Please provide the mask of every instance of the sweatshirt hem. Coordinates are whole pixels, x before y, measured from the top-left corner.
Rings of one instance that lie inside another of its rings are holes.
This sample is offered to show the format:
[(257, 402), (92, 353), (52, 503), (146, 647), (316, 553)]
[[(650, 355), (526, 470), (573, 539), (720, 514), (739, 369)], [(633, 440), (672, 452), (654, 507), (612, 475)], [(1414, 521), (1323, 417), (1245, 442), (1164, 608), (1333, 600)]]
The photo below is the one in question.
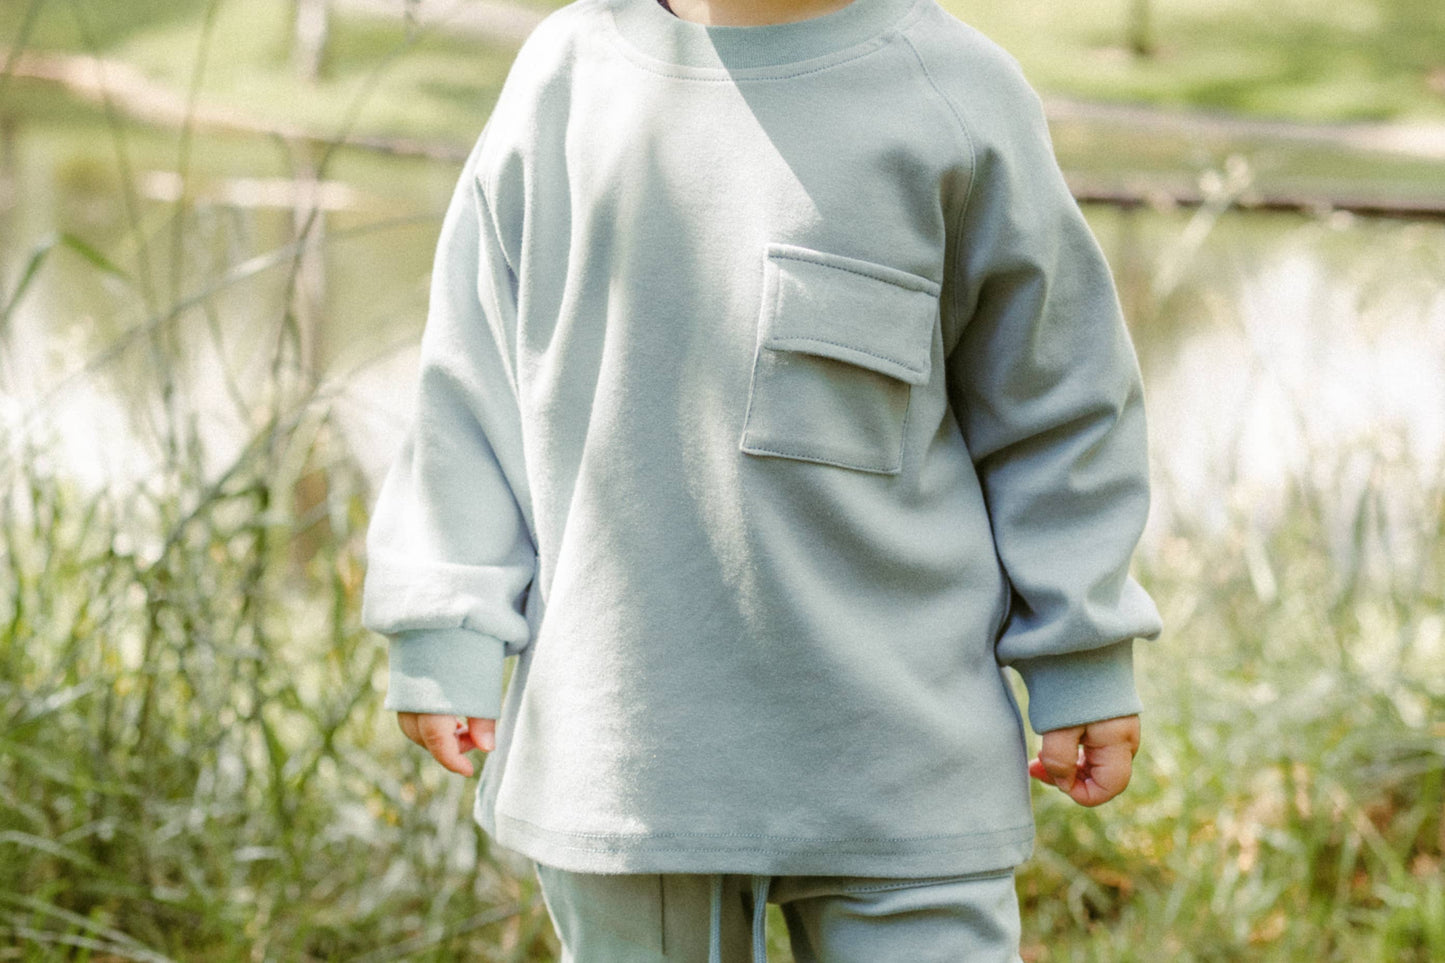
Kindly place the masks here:
[(606, 873), (737, 873), (783, 875), (840, 875), (912, 877), (958, 874), (1016, 867), (1031, 856), (1035, 830), (1032, 822), (998, 830), (947, 835), (867, 838), (820, 838), (750, 834), (662, 833), (658, 834), (573, 833), (553, 830), (497, 812), (491, 825), (483, 816), (480, 824), (502, 846), (538, 862), (575, 872)]

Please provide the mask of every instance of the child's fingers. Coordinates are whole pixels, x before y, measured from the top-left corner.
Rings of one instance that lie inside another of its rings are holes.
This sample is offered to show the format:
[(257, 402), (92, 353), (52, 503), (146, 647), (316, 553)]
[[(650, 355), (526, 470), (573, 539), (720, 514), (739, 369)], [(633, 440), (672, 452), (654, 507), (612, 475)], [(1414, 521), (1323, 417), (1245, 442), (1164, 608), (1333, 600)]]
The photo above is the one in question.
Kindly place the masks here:
[(1080, 775), (1068, 794), (1079, 804), (1087, 806), (1097, 806), (1119, 795), (1127, 786), (1131, 778), (1133, 750), (1123, 743), (1086, 749), (1086, 760)]
[(491, 752), (495, 747), (495, 730), (496, 720), (470, 717), (465, 724), (466, 734), (463, 741), (469, 743), (471, 747), (477, 748), (485, 752)]
[(459, 751), (465, 753), (477, 748), (472, 739), (469, 726), (466, 721), (457, 720), (454, 729), (454, 734), (457, 738)]
[(1045, 768), (1043, 762), (1038, 758), (1034, 758), (1028, 762), (1028, 771), (1030, 776), (1051, 786), (1055, 784), (1054, 779)]
[(471, 776), (474, 770), (471, 762), (465, 757), (455, 717), (444, 714), (421, 714), (416, 716), (417, 742), (429, 751), (436, 760), (446, 768), (465, 776)]
[(1127, 787), (1132, 774), (1132, 760), (1139, 747), (1139, 721), (1137, 715), (1100, 721), (1083, 726), (1054, 730), (1043, 733), (1041, 748), (1037, 759), (1031, 761), (1028, 768), (1030, 776), (1059, 788), (1082, 806), (1097, 806), (1115, 797)]
[(1140, 721), (1137, 714), (1094, 722), (1088, 725), (1082, 742), (1087, 748), (1119, 745), (1127, 746), (1131, 754), (1137, 753), (1140, 743)]
[(451, 715), (398, 712), (398, 724), (407, 738), (426, 749), (445, 767), (468, 777), (475, 771), (472, 763), (465, 757), (465, 753), (475, 748), (490, 752), (495, 748), (495, 719), (469, 718), (464, 722)]
[(1086, 729), (1082, 725), (1043, 733), (1042, 742), (1037, 761), (1038, 765), (1030, 767), (1032, 773), (1036, 768), (1041, 771), (1037, 777), (1050, 782), (1065, 792), (1070, 792), (1074, 787), (1080, 762), (1080, 741)]
[(1140, 746), (1140, 728), (1138, 716), (1134, 715), (1096, 722), (1088, 725), (1082, 738), (1082, 759), (1077, 778), (1068, 793), (1080, 805), (1097, 806), (1117, 796), (1127, 787), (1132, 775), (1132, 761)]

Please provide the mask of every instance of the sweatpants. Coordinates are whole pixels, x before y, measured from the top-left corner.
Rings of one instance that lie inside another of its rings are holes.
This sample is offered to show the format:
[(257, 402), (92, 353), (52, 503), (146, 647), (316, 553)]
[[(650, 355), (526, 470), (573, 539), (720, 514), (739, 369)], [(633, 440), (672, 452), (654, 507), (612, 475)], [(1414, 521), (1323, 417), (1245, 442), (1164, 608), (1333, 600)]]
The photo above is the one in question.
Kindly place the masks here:
[(1020, 917), (1013, 869), (952, 876), (909, 878), (842, 876), (753, 876), (733, 874), (594, 874), (573, 872), (532, 861), (546, 907), (562, 946), (561, 963), (743, 963), (766, 963), (766, 905), (779, 903), (796, 963), (1019, 963)]

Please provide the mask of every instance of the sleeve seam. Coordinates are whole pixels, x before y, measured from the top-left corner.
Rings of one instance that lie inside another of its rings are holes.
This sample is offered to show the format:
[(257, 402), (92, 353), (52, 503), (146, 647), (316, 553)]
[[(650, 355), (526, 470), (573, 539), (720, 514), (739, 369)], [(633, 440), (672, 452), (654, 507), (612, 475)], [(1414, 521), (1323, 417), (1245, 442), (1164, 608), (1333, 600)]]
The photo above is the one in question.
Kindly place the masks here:
[[(507, 353), (507, 332), (501, 329), (508, 314), (516, 315), (514, 301), (514, 311), (504, 312), (500, 303), (501, 295), (496, 289), (496, 283), (487, 283), (485, 287), (492, 303), (484, 306), (483, 312), (502, 361), (513, 397), (519, 399), (521, 395), (519, 383), (518, 360)], [(478, 172), (474, 170), (471, 176), (473, 194), (478, 206), (477, 213), (479, 220), (484, 221), (490, 240), (478, 233), (478, 261), (486, 260), (485, 252), (488, 245), (494, 246), (512, 278), (518, 278), (517, 272), (508, 256), (505, 244), (496, 221), (494, 211), (488, 198), (485, 182)], [(478, 263), (479, 270), (485, 270), (485, 264)], [(507, 292), (510, 300), (512, 292)]]
[[(928, 83), (940, 97), (954, 118), (968, 148), (968, 184), (952, 228), (954, 258), (962, 258), (963, 225), (972, 202), (978, 169), (978, 154), (974, 139), (958, 107), (937, 82), (928, 68), (925, 59), (912, 40), (905, 35), (904, 39), (914, 56)], [(949, 264), (946, 269), (946, 281), (951, 281), (950, 313), (956, 328), (961, 327), (960, 308), (957, 295), (959, 291), (957, 265)]]
[(517, 276), (516, 266), (512, 262), (496, 222), (495, 214), (487, 194), (486, 184), (479, 172), (473, 170), (472, 177), (475, 193), (481, 205), (483, 215), (493, 239), (497, 246), (497, 250), (513, 276)]

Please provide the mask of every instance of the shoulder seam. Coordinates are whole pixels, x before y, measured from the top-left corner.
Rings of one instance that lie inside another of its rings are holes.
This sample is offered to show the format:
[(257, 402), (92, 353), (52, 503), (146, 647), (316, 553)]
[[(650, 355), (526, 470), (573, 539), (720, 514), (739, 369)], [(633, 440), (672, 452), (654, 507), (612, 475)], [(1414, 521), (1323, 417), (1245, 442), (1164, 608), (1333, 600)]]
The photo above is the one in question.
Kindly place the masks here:
[[(930, 86), (934, 89), (952, 114), (968, 146), (969, 154), (969, 165), (968, 184), (954, 224), (952, 228), (955, 259), (962, 256), (962, 227), (971, 203), (977, 178), (978, 160), (975, 141), (957, 106), (932, 75), (923, 56), (907, 33), (900, 33), (901, 38), (912, 53)], [(950, 313), (956, 315), (960, 308), (956, 297), (950, 297)], [(946, 277), (951, 280), (955, 275), (955, 265), (949, 264), (946, 269)], [(949, 289), (956, 293), (958, 289), (957, 284), (952, 284)], [(955, 323), (960, 320), (955, 316)]]

